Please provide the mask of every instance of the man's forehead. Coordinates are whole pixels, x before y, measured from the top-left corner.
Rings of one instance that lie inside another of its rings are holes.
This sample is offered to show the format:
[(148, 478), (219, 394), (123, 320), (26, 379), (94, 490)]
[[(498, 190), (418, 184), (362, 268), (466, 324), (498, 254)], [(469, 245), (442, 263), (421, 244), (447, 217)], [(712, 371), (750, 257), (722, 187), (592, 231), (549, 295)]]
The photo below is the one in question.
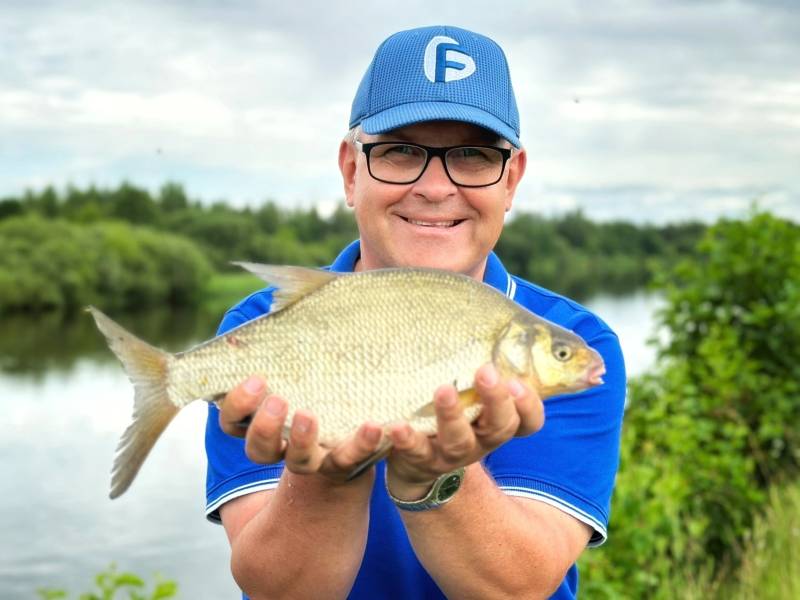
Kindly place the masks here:
[(430, 143), (447, 142), (448, 144), (471, 143), (494, 144), (502, 140), (495, 132), (473, 124), (457, 121), (428, 121), (396, 129), (374, 136), (380, 139), (393, 139), (423, 143)]

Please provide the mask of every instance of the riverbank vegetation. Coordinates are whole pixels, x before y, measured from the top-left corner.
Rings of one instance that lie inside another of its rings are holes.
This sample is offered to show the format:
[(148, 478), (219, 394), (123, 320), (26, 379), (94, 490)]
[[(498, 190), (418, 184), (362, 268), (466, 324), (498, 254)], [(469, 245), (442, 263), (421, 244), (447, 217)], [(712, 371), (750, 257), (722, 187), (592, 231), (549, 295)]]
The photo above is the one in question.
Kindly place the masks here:
[[(242, 296), (219, 296), (220, 290), (251, 291), (251, 280), (240, 278), (211, 280), (212, 274), (235, 273), (230, 260), (313, 266), (327, 265), (358, 234), (351, 213), (343, 204), (325, 218), (314, 209), (284, 209), (268, 201), (258, 208), (234, 208), (224, 203), (204, 204), (189, 199), (182, 187), (168, 182), (156, 195), (125, 182), (116, 188), (69, 188), (60, 192), (51, 187), (0, 200), (0, 312), (38, 312), (56, 309), (71, 310), (90, 301), (107, 309), (135, 309), (159, 304), (188, 305), (209, 300), (216, 310)], [(627, 293), (649, 282), (654, 274), (688, 253), (705, 228), (698, 223), (658, 226), (617, 222), (596, 224), (578, 212), (551, 219), (521, 212), (509, 222), (496, 250), (510, 271), (552, 289), (580, 299), (599, 291)]]
[(719, 597), (716, 582), (735, 581), (746, 572), (742, 565), (758, 563), (758, 553), (778, 550), (747, 547), (757, 516), (763, 511), (773, 485), (796, 479), (800, 470), (800, 227), (767, 214), (756, 214), (746, 221), (722, 221), (710, 229), (699, 245), (697, 255), (660, 277), (659, 285), (667, 301), (657, 320), (670, 333), (659, 347), (659, 360), (653, 371), (631, 383), (623, 434), (621, 463), (614, 499), (609, 541), (603, 550), (584, 553), (582, 574), (588, 598), (684, 598), (688, 582), (701, 587), (701, 598)]

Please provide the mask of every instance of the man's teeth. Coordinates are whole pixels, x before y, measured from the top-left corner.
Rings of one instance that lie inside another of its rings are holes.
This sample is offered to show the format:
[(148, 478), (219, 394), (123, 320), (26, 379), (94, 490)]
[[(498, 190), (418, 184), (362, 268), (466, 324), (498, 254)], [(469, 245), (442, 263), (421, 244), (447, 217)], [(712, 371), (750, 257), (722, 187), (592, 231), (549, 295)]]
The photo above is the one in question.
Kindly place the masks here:
[(445, 221), (431, 222), (415, 220), (410, 218), (406, 220), (412, 224), (420, 226), (429, 227), (434, 227), (445, 228), (454, 226), (458, 222), (455, 220)]

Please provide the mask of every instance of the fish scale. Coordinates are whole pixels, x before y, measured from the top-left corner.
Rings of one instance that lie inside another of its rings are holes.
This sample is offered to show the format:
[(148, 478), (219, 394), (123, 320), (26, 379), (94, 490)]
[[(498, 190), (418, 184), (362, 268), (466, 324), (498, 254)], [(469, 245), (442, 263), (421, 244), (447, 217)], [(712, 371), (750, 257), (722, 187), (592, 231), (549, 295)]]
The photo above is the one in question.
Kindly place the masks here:
[[(476, 367), (490, 360), (495, 335), (511, 319), (514, 306), (492, 289), (484, 286), (477, 288), (464, 278), (423, 272), (386, 271), (381, 278), (359, 278), (341, 277), (269, 318), (261, 318), (246, 329), (235, 330), (203, 348), (184, 354), (174, 367), (176, 379), (188, 385), (174, 392), (177, 398), (220, 395), (253, 373), (265, 374), (270, 391), (288, 399), (290, 408), (289, 419), (298, 408), (310, 411), (319, 417), (320, 441), (333, 446), (368, 419), (384, 425), (409, 418), (414, 411), (429, 403), (437, 386), (458, 380), (462, 388), (471, 385)], [(418, 420), (415, 424), (425, 432), (436, 431), (434, 418)], [(207, 372), (220, 372), (201, 389), (195, 385)]]
[(431, 398), (441, 384), (454, 384), (459, 391), (464, 415), (472, 421), (479, 413), (481, 405), (472, 389), (474, 374), (481, 365), (492, 361), (504, 377), (515, 377), (539, 392), (540, 397), (586, 389), (602, 382), (603, 361), (579, 336), (531, 313), (489, 286), (463, 275), (430, 269), (390, 269), (344, 274), (295, 267), (241, 264), (274, 285), (272, 311), (182, 353), (170, 355), (139, 340), (95, 308), (88, 308), (135, 386), (133, 419), (119, 443), (112, 473), (111, 498), (126, 491), (155, 442), (180, 408), (197, 399), (216, 401), (254, 373), (265, 376), (270, 390), (288, 400), (289, 418), (302, 408), (318, 416), (320, 442), (332, 447), (367, 420), (383, 424), (404, 421), (426, 434), (437, 430)]

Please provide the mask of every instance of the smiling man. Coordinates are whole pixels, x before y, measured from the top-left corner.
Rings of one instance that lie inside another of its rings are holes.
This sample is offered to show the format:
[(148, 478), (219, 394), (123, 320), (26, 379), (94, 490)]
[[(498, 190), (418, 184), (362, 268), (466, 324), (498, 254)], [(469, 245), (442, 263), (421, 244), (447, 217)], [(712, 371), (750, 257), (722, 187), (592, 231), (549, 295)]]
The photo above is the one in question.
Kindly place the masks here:
[[(401, 423), (389, 426), (392, 454), (352, 481), (346, 476), (379, 449), (383, 428), (377, 423), (364, 423), (351, 438), (331, 450), (318, 445), (316, 416), (299, 410), (288, 424), (286, 400), (268, 393), (268, 383), (255, 375), (225, 397), (221, 411), (211, 405), (206, 440), (209, 463), (207, 494), (209, 519), (223, 523), (232, 547), (232, 575), (251, 598), (574, 598), (577, 593), (576, 559), (585, 548), (605, 541), (618, 452), (625, 387), (624, 365), (617, 337), (601, 320), (576, 303), (507, 273), (493, 251), (527, 162), (519, 137), (519, 121), (505, 57), (499, 46), (484, 36), (453, 27), (431, 27), (396, 33), (379, 46), (354, 99), (349, 132), (339, 147), (339, 161), (347, 202), (353, 209), (361, 237), (341, 252), (330, 268), (339, 272), (409, 266), (440, 268), (463, 273), (494, 287), (528, 309), (580, 334), (606, 360), (605, 384), (578, 396), (562, 396), (543, 401), (518, 381), (502, 379), (491, 364), (476, 372), (475, 387), (483, 407), (478, 421), (471, 423), (462, 415), (455, 388), (443, 381), (434, 398), (439, 433), (429, 438)], [(225, 314), (220, 333), (269, 311), (272, 298), (270, 288), (251, 295)], [(252, 416), (246, 432), (238, 423)]]

